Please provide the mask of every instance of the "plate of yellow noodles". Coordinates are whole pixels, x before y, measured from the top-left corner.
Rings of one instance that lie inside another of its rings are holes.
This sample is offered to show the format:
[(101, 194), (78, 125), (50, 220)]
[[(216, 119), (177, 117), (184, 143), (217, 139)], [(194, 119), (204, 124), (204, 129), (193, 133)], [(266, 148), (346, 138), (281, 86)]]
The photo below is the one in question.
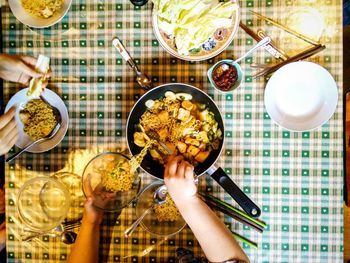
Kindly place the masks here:
[[(52, 110), (49, 106), (38, 97), (28, 97), (27, 94), (28, 88), (19, 91), (12, 97), (6, 106), (5, 111), (7, 111), (14, 106), (16, 107), (16, 113), (15, 117), (19, 134), (18, 138), (15, 144), (18, 148), (23, 148), (29, 144), (48, 135), (56, 125), (57, 122)], [(60, 143), (64, 137), (68, 128), (69, 121), (69, 117), (67, 109), (61, 98), (54, 92), (46, 88), (43, 94), (43, 96), (48, 103), (59, 110), (62, 119), (60, 128), (54, 137), (52, 138), (38, 143), (27, 150), (28, 152), (37, 153), (48, 151)]]
[(12, 12), (17, 19), (24, 24), (30, 27), (37, 28), (43, 28), (51, 26), (59, 22), (65, 15), (68, 11), (71, 5), (72, 0), (9, 0), (9, 5)]

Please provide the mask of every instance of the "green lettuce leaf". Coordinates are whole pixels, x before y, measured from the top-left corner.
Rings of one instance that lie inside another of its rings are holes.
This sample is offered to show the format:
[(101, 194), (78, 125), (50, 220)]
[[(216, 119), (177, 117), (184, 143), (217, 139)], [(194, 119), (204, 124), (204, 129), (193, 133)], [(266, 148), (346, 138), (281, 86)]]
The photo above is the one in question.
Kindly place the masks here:
[(231, 1), (223, 2), (216, 0), (153, 0), (155, 10), (157, 11), (158, 17), (158, 27), (165, 33), (174, 37), (179, 54), (184, 55), (188, 55), (190, 50), (198, 48), (213, 35), (216, 29), (222, 27), (230, 27), (232, 24), (232, 15), (238, 8), (237, 4)]

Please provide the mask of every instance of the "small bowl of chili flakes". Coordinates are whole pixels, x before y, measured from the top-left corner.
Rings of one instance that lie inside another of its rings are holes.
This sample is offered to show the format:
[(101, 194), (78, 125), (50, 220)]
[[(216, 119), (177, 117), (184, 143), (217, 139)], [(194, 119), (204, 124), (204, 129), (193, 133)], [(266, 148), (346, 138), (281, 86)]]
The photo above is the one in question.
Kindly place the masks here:
[(209, 69), (207, 73), (209, 81), (210, 81), (211, 85), (217, 89), (222, 92), (229, 92), (234, 90), (238, 88), (242, 82), (243, 74), (240, 65), (232, 60), (226, 59), (228, 60), (222, 60), (218, 62)]

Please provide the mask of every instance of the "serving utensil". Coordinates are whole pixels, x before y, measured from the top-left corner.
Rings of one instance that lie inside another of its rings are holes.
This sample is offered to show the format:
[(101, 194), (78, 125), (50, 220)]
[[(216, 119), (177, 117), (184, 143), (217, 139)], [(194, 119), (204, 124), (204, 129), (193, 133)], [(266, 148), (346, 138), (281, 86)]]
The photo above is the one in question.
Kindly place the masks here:
[(117, 37), (113, 39), (112, 43), (113, 45), (124, 59), (129, 65), (132, 68), (136, 75), (136, 80), (139, 85), (143, 88), (147, 90), (152, 88), (153, 86), (152, 82), (149, 76), (141, 72), (129, 54), (126, 49), (118, 38)]
[(61, 235), (60, 240), (64, 243), (68, 245), (70, 245), (74, 243), (75, 243), (75, 242), (77, 238), (77, 233), (76, 233), (73, 231), (64, 231)]
[(254, 46), (243, 55), (234, 61), (233, 62), (232, 64), (236, 64), (249, 55), (260, 48), (270, 43), (271, 42), (271, 38), (267, 36), (261, 40)]
[[(273, 56), (278, 59), (285, 60), (289, 57), (285, 54), (285, 52), (280, 49), (271, 41), (270, 43), (265, 46), (265, 50), (267, 51)], [(254, 39), (257, 41), (259, 41), (263, 39), (263, 38), (267, 36), (264, 31), (261, 30), (261, 29), (256, 33), (251, 29), (248, 27), (241, 21), (240, 23), (240, 27), (249, 35)]]
[(155, 205), (162, 204), (165, 202), (167, 194), (168, 194), (167, 189), (168, 188), (164, 185), (161, 185), (161, 186), (157, 188), (155, 192), (154, 191), (153, 201), (152, 205), (142, 213), (138, 219), (129, 227), (125, 230), (124, 235), (127, 238), (131, 236), (131, 235), (144, 218), (146, 215), (152, 211)]
[(45, 99), (43, 95), (40, 95), (40, 99), (45, 103), (51, 108), (53, 112), (57, 123), (61, 123), (62, 121), (61, 113), (60, 112), (57, 108), (52, 105)]
[(145, 132), (147, 136), (151, 139), (156, 141), (169, 155), (171, 155), (174, 153), (161, 141), (158, 133), (154, 131), (147, 131)]
[[(153, 131), (147, 131), (146, 134), (149, 138), (154, 140), (158, 142), (161, 147), (170, 155), (174, 154), (173, 153), (173, 151), (168, 148), (160, 139), (159, 134)], [(198, 177), (194, 171), (194, 181), (197, 185), (198, 181)]]

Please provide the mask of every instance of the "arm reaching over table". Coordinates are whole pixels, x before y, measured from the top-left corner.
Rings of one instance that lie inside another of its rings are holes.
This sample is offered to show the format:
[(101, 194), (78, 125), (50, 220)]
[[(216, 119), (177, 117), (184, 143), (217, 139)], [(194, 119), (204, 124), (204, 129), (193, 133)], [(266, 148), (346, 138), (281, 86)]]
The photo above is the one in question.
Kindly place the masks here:
[[(36, 63), (38, 59), (28, 56), (18, 55), (0, 54), (0, 78), (10, 81), (20, 83), (27, 86), (32, 78), (39, 78), (45, 75), (44, 74), (37, 72), (35, 68)], [(10, 150), (17, 140), (18, 134), (17, 126), (15, 120), (15, 108), (11, 108), (8, 112), (1, 116), (0, 117), (0, 155), (6, 154)], [(46, 86), (48, 81), (43, 81), (41, 87), (42, 91)], [(47, 78), (51, 75), (50, 71), (46, 75)]]
[(225, 225), (214, 213), (197, 195), (197, 188), (194, 182), (193, 166), (184, 160), (182, 156), (171, 156), (165, 168), (164, 180), (170, 194), (184, 219), (190, 227), (200, 244), (206, 256), (210, 262), (221, 262), (229, 260), (241, 260), (246, 262), (250, 261)]
[(68, 263), (98, 263), (98, 254), (100, 234), (100, 225), (102, 221), (103, 217), (103, 212), (99, 210), (93, 206), (93, 202), (91, 196), (86, 200), (82, 223), (76, 242), (71, 251), (68, 261)]
[[(34, 68), (37, 62), (36, 58), (30, 56), (18, 55), (0, 54), (0, 78), (10, 81), (20, 83), (24, 85), (28, 85), (30, 80), (33, 78), (39, 78), (44, 76), (44, 74), (39, 72)], [(49, 77), (52, 73), (48, 72), (45, 77)], [(42, 88), (45, 88), (47, 82), (44, 82)]]

